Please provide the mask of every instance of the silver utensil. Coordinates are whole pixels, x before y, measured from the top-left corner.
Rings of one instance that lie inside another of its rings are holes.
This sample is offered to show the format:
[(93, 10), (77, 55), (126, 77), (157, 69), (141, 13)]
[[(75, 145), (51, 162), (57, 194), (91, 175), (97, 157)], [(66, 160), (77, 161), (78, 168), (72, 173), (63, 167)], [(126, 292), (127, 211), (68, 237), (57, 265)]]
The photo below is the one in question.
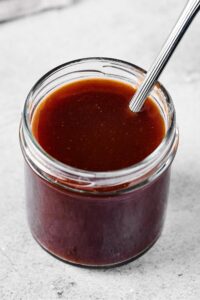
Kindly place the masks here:
[(144, 80), (137, 90), (135, 94), (131, 100), (129, 104), (129, 108), (134, 112), (139, 112), (141, 109), (146, 99), (155, 83), (165, 67), (170, 58), (180, 41), (186, 31), (194, 18), (200, 7), (200, 0), (189, 0), (172, 31), (169, 36), (156, 59), (147, 73)]

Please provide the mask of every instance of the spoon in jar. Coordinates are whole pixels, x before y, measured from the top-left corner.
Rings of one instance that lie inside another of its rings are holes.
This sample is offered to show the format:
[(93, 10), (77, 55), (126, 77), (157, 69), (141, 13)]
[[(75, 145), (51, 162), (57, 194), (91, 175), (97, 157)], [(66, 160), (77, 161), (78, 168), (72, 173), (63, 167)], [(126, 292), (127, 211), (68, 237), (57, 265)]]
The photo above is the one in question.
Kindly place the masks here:
[(168, 38), (161, 50), (159, 54), (145, 76), (144, 80), (137, 90), (130, 102), (129, 105), (130, 110), (134, 112), (139, 112), (141, 109), (147, 97), (166, 65), (177, 46), (200, 8), (200, 0), (189, 0)]

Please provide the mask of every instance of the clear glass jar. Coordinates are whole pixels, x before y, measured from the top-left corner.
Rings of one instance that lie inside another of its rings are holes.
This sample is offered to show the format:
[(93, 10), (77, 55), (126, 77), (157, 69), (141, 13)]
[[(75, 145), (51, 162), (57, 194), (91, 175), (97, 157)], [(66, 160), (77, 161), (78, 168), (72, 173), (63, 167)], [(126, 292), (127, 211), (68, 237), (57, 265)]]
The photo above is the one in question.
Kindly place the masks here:
[(163, 225), (168, 195), (170, 174), (170, 167), (176, 152), (178, 143), (178, 132), (176, 126), (174, 106), (168, 93), (160, 83), (156, 84), (150, 96), (159, 108), (164, 120), (166, 128), (166, 135), (164, 139), (154, 152), (141, 162), (128, 168), (110, 172), (91, 172), (77, 169), (62, 163), (51, 157), (42, 149), (33, 136), (31, 129), (31, 121), (35, 109), (45, 96), (64, 84), (78, 79), (91, 77), (96, 78), (108, 78), (115, 79), (130, 83), (136, 88), (144, 78), (145, 71), (135, 65), (119, 60), (108, 58), (86, 58), (64, 64), (50, 71), (39, 80), (30, 91), (25, 103), (20, 130), (20, 142), (25, 161), (25, 179), (28, 220), (32, 234), (42, 247), (57, 257), (72, 263), (88, 266), (108, 266), (125, 262), (137, 257), (153, 245), (160, 235)]

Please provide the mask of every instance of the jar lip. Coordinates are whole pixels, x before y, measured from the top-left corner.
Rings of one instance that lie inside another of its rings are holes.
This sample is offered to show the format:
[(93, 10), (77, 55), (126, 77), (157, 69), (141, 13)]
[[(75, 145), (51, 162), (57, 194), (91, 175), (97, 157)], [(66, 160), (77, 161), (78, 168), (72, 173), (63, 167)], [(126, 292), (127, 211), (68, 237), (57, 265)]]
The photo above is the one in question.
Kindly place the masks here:
[(46, 165), (50, 165), (54, 169), (59, 171), (62, 175), (66, 174), (70, 174), (73, 176), (77, 176), (80, 178), (88, 178), (88, 180), (92, 178), (99, 179), (104, 179), (120, 177), (125, 175), (136, 174), (134, 176), (141, 175), (141, 171), (145, 168), (149, 166), (151, 168), (153, 163), (159, 159), (161, 153), (163, 153), (167, 143), (168, 144), (173, 145), (175, 138), (176, 131), (175, 122), (175, 112), (173, 103), (171, 98), (167, 91), (161, 83), (157, 81), (156, 85), (163, 93), (165, 95), (167, 104), (169, 104), (172, 116), (172, 120), (170, 126), (167, 130), (164, 138), (160, 144), (151, 154), (141, 161), (136, 164), (130, 166), (126, 168), (121, 169), (112, 171), (100, 172), (90, 171), (79, 169), (63, 163), (59, 161), (47, 153), (39, 144), (33, 135), (30, 124), (28, 111), (29, 107), (29, 102), (35, 90), (39, 87), (51, 76), (57, 72), (71, 65), (87, 62), (103, 62), (108, 63), (113, 62), (125, 67), (130, 67), (144, 74), (147, 72), (138, 66), (128, 62), (121, 60), (112, 58), (104, 57), (86, 57), (88, 58), (83, 58), (64, 63), (54, 68), (41, 77), (35, 84), (31, 89), (26, 99), (22, 115), (22, 128), (24, 139), (27, 140), (40, 156), (42, 160), (44, 160)]

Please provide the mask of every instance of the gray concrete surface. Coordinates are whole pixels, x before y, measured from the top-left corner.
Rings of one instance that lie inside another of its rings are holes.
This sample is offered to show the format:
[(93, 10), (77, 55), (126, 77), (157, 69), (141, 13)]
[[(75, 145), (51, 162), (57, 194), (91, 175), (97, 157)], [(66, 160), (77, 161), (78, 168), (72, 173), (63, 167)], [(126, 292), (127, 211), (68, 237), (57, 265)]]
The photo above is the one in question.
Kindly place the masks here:
[(31, 14), (37, 13), (38, 12), (45, 11), (51, 9), (58, 9), (68, 5), (72, 4), (77, 0), (25, 0), (27, 1), (19, 0), (0, 0), (0, 22), (5, 22), (5, 21), (14, 19)]
[(179, 0), (134, 0), (87, 0), (63, 10), (53, 11), (1, 25), (0, 30), (0, 296), (1, 300), (20, 299), (41, 300), (62, 299), (84, 299), (171, 300), (195, 300), (200, 299), (200, 133), (200, 16), (197, 17), (164, 73), (161, 80), (170, 92), (175, 102), (180, 132), (180, 145), (173, 167), (170, 196), (166, 222), (162, 236), (152, 249), (137, 260), (122, 267), (98, 270), (84, 269), (62, 263), (43, 251), (33, 239), (27, 226), (24, 195), (23, 168), (23, 161), (18, 142), (18, 130), (20, 115), (26, 95), (33, 84), (42, 74), (58, 64), (77, 58), (89, 56), (105, 56), (118, 58), (130, 61), (143, 67), (148, 68), (182, 8), (185, 1)]

